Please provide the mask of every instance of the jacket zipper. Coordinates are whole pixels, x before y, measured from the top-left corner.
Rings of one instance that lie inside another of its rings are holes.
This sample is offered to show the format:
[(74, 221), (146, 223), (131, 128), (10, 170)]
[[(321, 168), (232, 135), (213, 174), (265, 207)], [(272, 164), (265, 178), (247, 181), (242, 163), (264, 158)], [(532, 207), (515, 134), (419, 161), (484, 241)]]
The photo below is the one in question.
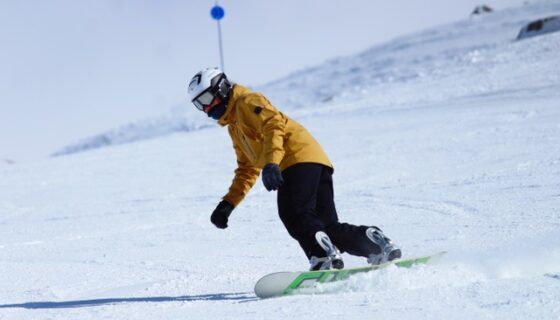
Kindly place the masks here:
[(253, 157), (253, 161), (256, 162), (257, 158), (255, 153), (251, 147), (246, 139), (245, 135), (242, 133), (240, 133), (241, 137), (246, 149), (251, 155)]

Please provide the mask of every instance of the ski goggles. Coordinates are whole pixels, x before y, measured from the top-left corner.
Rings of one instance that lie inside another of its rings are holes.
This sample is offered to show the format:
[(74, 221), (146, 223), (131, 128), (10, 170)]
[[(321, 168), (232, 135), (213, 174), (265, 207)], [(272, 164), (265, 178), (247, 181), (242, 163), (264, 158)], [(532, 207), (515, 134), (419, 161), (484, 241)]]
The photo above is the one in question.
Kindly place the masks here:
[(196, 108), (201, 111), (205, 111), (206, 108), (210, 106), (216, 97), (215, 96), (215, 95), (210, 88), (199, 95), (194, 99), (192, 101)]

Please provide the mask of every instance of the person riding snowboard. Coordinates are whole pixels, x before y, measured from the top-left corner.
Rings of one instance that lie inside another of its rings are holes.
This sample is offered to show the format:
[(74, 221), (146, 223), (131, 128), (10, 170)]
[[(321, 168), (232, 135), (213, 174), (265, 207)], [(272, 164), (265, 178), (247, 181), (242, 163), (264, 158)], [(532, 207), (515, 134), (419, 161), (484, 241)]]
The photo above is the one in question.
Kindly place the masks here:
[(302, 125), (277, 110), (262, 94), (254, 92), (243, 86), (230, 82), (224, 73), (216, 68), (207, 68), (196, 74), (189, 83), (188, 92), (190, 99), (196, 108), (216, 120), (222, 126), (227, 126), (237, 158), (237, 168), (229, 191), (211, 214), (210, 220), (216, 227), (223, 229), (228, 227), (228, 220), (233, 210), (244, 198), (255, 183), (262, 170), (262, 182), (268, 191), (277, 190), (277, 204), (280, 218), (291, 237), (298, 241), (310, 262), (310, 270), (340, 269), (345, 267), (340, 252), (346, 252), (353, 255), (366, 257), (369, 264), (378, 264), (390, 261), (401, 257), (401, 250), (376, 226), (358, 226), (340, 222), (335, 208), (332, 175), (334, 171), (333, 166), (320, 145)]

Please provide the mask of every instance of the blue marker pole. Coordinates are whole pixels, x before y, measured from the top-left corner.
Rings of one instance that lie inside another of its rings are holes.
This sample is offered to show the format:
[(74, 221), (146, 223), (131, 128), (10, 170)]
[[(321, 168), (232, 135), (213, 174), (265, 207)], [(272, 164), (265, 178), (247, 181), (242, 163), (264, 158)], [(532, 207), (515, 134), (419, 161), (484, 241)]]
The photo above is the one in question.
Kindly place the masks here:
[(219, 48), (220, 54), (221, 70), (225, 72), (224, 66), (223, 51), (222, 42), (221, 27), (220, 20), (224, 17), (225, 13), (224, 9), (217, 4), (217, 1), (216, 4), (211, 10), (210, 13), (213, 19), (217, 20), (218, 32)]

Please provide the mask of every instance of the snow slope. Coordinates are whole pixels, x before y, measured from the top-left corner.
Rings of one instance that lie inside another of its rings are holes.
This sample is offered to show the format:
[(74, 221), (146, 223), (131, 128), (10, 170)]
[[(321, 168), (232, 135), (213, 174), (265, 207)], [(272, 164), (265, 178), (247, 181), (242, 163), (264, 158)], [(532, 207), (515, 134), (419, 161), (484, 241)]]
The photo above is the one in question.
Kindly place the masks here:
[[(304, 269), (308, 264), (277, 218), (274, 193), (266, 192), (260, 181), (232, 215), (229, 229), (219, 231), (210, 224), (209, 215), (229, 185), (236, 161), (225, 129), (216, 127), (176, 133), (158, 138), (25, 164), (0, 165), (0, 319), (310, 319), (339, 318), (358, 319), (560, 319), (560, 71), (560, 34), (551, 34), (517, 42), (512, 40), (524, 22), (538, 16), (560, 12), (559, 2), (542, 2), (419, 33), (357, 55), (331, 62), (267, 86), (262, 90), (279, 93), (271, 100), (303, 124), (319, 139), (335, 165), (335, 191), (339, 215), (345, 221), (380, 225), (410, 256), (448, 249), (450, 254), (437, 266), (420, 266), (406, 271), (394, 268), (355, 277), (347, 282), (322, 286), (323, 294), (259, 300), (252, 294), (253, 285), (260, 276), (274, 271)], [(308, 93), (318, 97), (326, 92), (323, 104), (282, 107), (282, 101), (301, 101)], [(347, 266), (363, 265), (363, 260), (345, 255)]]
[[(471, 77), (463, 77), (467, 81), (454, 86), (439, 86), (446, 78), (455, 78), (456, 72), (469, 72), (478, 73), (501, 62), (508, 68), (510, 59), (503, 61), (503, 55), (492, 56), (489, 61), (484, 61), (481, 51), (506, 45), (514, 41), (520, 29), (529, 22), (558, 11), (558, 4), (554, 1), (544, 2), (539, 4), (509, 9), (443, 26), (394, 40), (386, 44), (374, 47), (356, 56), (338, 58), (312, 68), (298, 71), (286, 77), (265, 85), (255, 87), (257, 91), (262, 91), (285, 110), (310, 109), (320, 105), (350, 100), (355, 103), (357, 96), (365, 96), (368, 101), (372, 101), (372, 94), (383, 93), (375, 96), (375, 101), (387, 105), (394, 105), (443, 100), (458, 97), (497, 91), (505, 87), (511, 90), (511, 82), (520, 79), (500, 77), (483, 78), (487, 82), (476, 85), (470, 83)], [(138, 120), (94, 136), (81, 139), (54, 152), (54, 156), (69, 154), (114, 145), (159, 137), (177, 132), (189, 131), (207, 127), (209, 123), (192, 108), (184, 109), (184, 103), (171, 109), (169, 113), (158, 118)], [(420, 98), (417, 94), (402, 94), (402, 85), (412, 83), (439, 87), (439, 90), (426, 90)], [(386, 94), (385, 90), (398, 91), (394, 94)], [(525, 88), (526, 84), (519, 83), (520, 88)], [(530, 60), (536, 56), (526, 56)], [(234, 81), (236, 75), (230, 75)], [(532, 75), (536, 77), (547, 75)]]

